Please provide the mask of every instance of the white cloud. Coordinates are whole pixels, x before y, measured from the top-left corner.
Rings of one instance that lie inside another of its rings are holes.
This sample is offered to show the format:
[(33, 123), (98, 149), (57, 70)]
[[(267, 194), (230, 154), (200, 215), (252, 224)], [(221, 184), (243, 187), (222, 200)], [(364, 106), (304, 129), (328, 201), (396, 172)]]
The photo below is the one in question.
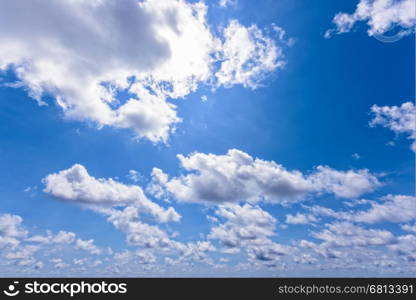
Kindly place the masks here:
[(310, 176), (309, 179), (316, 189), (321, 191), (325, 191), (329, 193), (334, 193), (336, 196), (346, 198), (355, 198), (360, 196), (360, 195), (374, 191), (380, 184), (377, 178), (366, 169), (359, 170), (339, 171), (326, 166), (317, 166), (317, 171)]
[(131, 205), (139, 208), (141, 213), (146, 213), (151, 215), (161, 222), (179, 221), (180, 215), (172, 208), (165, 209), (148, 199), (141, 188), (136, 185), (126, 185), (110, 178), (108, 179), (101, 178), (97, 179), (89, 175), (86, 169), (82, 165), (76, 164), (70, 168), (50, 175), (43, 179), (45, 186), (44, 191), (54, 197), (67, 201), (89, 206), (91, 208), (97, 210), (108, 207), (115, 206), (124, 206)]
[(72, 262), (74, 265), (78, 265), (81, 266), (85, 264), (86, 263), (86, 259), (76, 259), (76, 258), (72, 260)]
[(387, 128), (391, 130), (397, 134), (407, 134), (412, 141), (413, 139), (412, 150), (416, 152), (416, 108), (412, 102), (406, 102), (399, 106), (382, 106), (382, 107), (375, 105), (371, 106), (371, 111), (374, 115), (374, 117), (369, 124), (374, 127), (375, 126), (380, 125)]
[(220, 205), (215, 212), (216, 215), (226, 221), (211, 228), (208, 238), (211, 239), (219, 240), (223, 248), (222, 251), (225, 253), (238, 253), (242, 249), (246, 251), (249, 259), (255, 263), (261, 262), (268, 263), (277, 260), (282, 256), (290, 253), (290, 247), (273, 242), (270, 238), (276, 235), (275, 230), (277, 220), (267, 212), (257, 206), (246, 204), (241, 206), (236, 204), (228, 204), (224, 205)]
[(286, 220), (285, 222), (289, 224), (307, 224), (315, 222), (317, 222), (317, 220), (313, 215), (307, 214), (298, 213), (295, 215), (287, 214), (286, 216)]
[(372, 203), (370, 209), (366, 211), (355, 212), (351, 217), (354, 221), (367, 223), (392, 222), (398, 223), (403, 222), (411, 221), (416, 219), (416, 197), (412, 196), (398, 195), (389, 195), (383, 198), (384, 202), (380, 203)]
[(59, 269), (66, 268), (64, 267), (70, 266), (64, 262), (63, 259), (59, 258), (54, 258), (56, 259), (50, 259), (50, 261), (54, 266), (54, 268)]
[(136, 258), (139, 264), (152, 264), (156, 262), (156, 258), (152, 253), (144, 251), (139, 251), (134, 254), (136, 254)]
[[(265, 244), (254, 245), (248, 248), (247, 250), (249, 257), (256, 262), (261, 261), (259, 262), (264, 262), (268, 263), (279, 260), (281, 256), (290, 255), (291, 248), (287, 246), (272, 242), (271, 240), (265, 240)], [(274, 268), (274, 263), (270, 265)]]
[(279, 201), (283, 202), (287, 199), (295, 199), (300, 197), (313, 187), (299, 171), (288, 171), (284, 167), (273, 162), (253, 158), (248, 154), (238, 150), (233, 149), (228, 151), (226, 155), (217, 155), (211, 154), (195, 153), (187, 157), (182, 155), (178, 155), (181, 165), (189, 174), (172, 179), (166, 183), (167, 190), (171, 193), (180, 201), (191, 201), (213, 203), (235, 202), (247, 200), (248, 201), (257, 201), (261, 198), (271, 201)]
[(103, 213), (108, 216), (108, 221), (114, 225), (119, 230), (125, 233), (127, 237), (127, 242), (132, 245), (147, 248), (162, 248), (170, 246), (170, 240), (167, 234), (162, 230), (156, 226), (144, 223), (139, 220), (139, 212), (137, 208), (129, 206), (122, 211), (113, 209), (109, 210), (102, 210)]
[(151, 176), (151, 180), (150, 184), (146, 187), (146, 191), (151, 194), (158, 198), (162, 198), (167, 196), (164, 187), (167, 184), (168, 180), (168, 175), (164, 173), (161, 169), (157, 168), (153, 168), (152, 171)]
[(22, 266), (24, 266), (33, 265), (36, 261), (33, 256), (36, 252), (40, 249), (39, 246), (31, 245), (25, 245), (14, 251), (9, 252), (3, 256), (8, 260), (12, 260), (15, 261), (17, 265)]
[[(175, 106), (166, 100), (183, 97), (196, 90), (201, 83), (224, 85), (242, 84), (254, 88), (264, 76), (282, 65), (281, 50), (276, 41), (266, 36), (254, 25), (246, 28), (233, 20), (224, 31), (224, 43), (212, 33), (206, 19), (207, 7), (203, 2), (189, 3), (183, 0), (147, 0), (143, 1), (125, 0), (122, 4), (109, 0), (92, 1), (52, 0), (34, 0), (29, 2), (13, 1), (0, 1), (0, 39), (0, 70), (13, 69), (19, 81), (6, 85), (25, 88), (31, 97), (43, 106), (42, 96), (52, 95), (68, 119), (94, 122), (98, 127), (109, 126), (132, 129), (137, 138), (146, 138), (153, 142), (166, 142), (170, 134), (181, 120), (177, 115)], [(126, 102), (119, 101), (117, 94), (120, 90), (128, 92), (132, 95)], [(237, 41), (233, 33), (242, 39)]]
[(414, 225), (405, 224), (401, 226), (402, 229), (406, 231), (416, 233), (416, 223), (412, 224)]
[(53, 235), (51, 231), (48, 230), (46, 236), (36, 235), (31, 237), (27, 239), (27, 241), (39, 243), (52, 244), (69, 244), (75, 241), (75, 234), (71, 232), (60, 231), (55, 235)]
[[(168, 233), (157, 226), (153, 225), (147, 224), (139, 220), (137, 210), (131, 207), (127, 207), (122, 211), (113, 210), (107, 211), (108, 221), (113, 224), (115, 228), (126, 234), (127, 244), (141, 248), (136, 254), (139, 258), (139, 264), (150, 264), (155, 262), (155, 253), (170, 255), (177, 255), (179, 261), (183, 262), (187, 260), (211, 263), (208, 253), (216, 249), (207, 241), (202, 241), (183, 243), (171, 239)], [(127, 251), (115, 255), (116, 260), (124, 264), (134, 260), (132, 253)]]
[(117, 109), (117, 113), (114, 117), (113, 123), (111, 125), (121, 128), (132, 128), (136, 134), (137, 138), (147, 137), (151, 142), (156, 142), (161, 140), (166, 142), (169, 133), (173, 131), (172, 125), (181, 121), (181, 119), (176, 116), (175, 106), (156, 96), (151, 95), (147, 92), (142, 94), (140, 100), (130, 99), (120, 107)]
[(416, 17), (414, 13), (416, 9), (414, 0), (360, 0), (354, 13), (350, 14), (346, 13), (339, 13), (335, 15), (333, 22), (337, 28), (333, 30), (329, 30), (325, 33), (325, 37), (330, 37), (334, 32), (338, 33), (345, 33), (350, 31), (357, 22), (366, 22), (369, 27), (368, 32), (367, 30), (369, 36), (385, 33), (395, 27), (400, 28), (399, 34), (402, 35), (411, 34), (416, 23)]
[[(48, 175), (44, 180), (46, 192), (59, 199), (83, 205), (105, 216), (112, 225), (126, 235), (126, 240), (129, 245), (137, 247), (146, 252), (145, 257), (141, 257), (142, 253), (136, 257), (143, 265), (145, 260), (150, 263), (153, 259), (148, 260), (154, 253), (175, 254), (179, 256), (181, 260), (195, 260), (212, 263), (207, 253), (215, 249), (209, 242), (205, 241), (182, 243), (171, 239), (175, 234), (169, 235), (166, 231), (155, 225), (145, 223), (141, 218), (141, 214), (146, 213), (155, 217), (157, 222), (166, 222), (179, 221), (180, 216), (172, 207), (165, 209), (147, 198), (140, 187), (135, 185), (126, 185), (111, 179), (95, 178), (89, 175), (86, 169), (80, 165), (75, 165), (69, 169), (61, 171), (55, 174)], [(93, 244), (93, 240), (84, 241), (77, 238), (75, 242), (75, 248), (85, 250), (92, 254), (99, 254), (103, 252)], [(53, 239), (51, 235), (47, 237), (37, 237), (31, 239), (46, 243)], [(163, 175), (154, 170), (153, 175), (163, 182)]]
[(7, 247), (15, 247), (19, 245), (20, 239), (24, 238), (27, 234), (27, 230), (22, 226), (22, 219), (20, 216), (8, 214), (2, 214), (0, 217), (0, 248)]
[(185, 247), (180, 247), (181, 253), (179, 257), (183, 256), (189, 258), (193, 261), (205, 262), (209, 264), (212, 264), (212, 260), (208, 255), (209, 252), (213, 252), (217, 249), (208, 241), (198, 241), (196, 242), (191, 242), (187, 243)]
[(124, 250), (126, 251), (115, 253), (114, 256), (114, 260), (116, 260), (118, 265), (134, 264), (145, 265), (154, 264), (156, 261), (156, 256), (152, 253), (147, 250), (141, 250), (133, 252), (128, 250)]
[(359, 170), (339, 171), (323, 166), (318, 166), (314, 172), (307, 176), (298, 171), (291, 171), (272, 161), (267, 161), (252, 157), (243, 151), (232, 149), (225, 155), (194, 153), (187, 157), (178, 155), (181, 165), (188, 173), (168, 180), (168, 176), (159, 169), (154, 169), (152, 189), (157, 197), (165, 196), (167, 191), (179, 201), (211, 203), (220, 203), (245, 201), (254, 202), (262, 200), (278, 203), (301, 200), (309, 193), (320, 193), (324, 192), (333, 193), (337, 196), (346, 198), (357, 197), (365, 193), (371, 192), (380, 185), (376, 177), (367, 170)]
[(404, 257), (404, 258), (407, 262), (408, 263), (414, 263), (416, 260), (416, 235), (405, 235), (403, 236), (399, 236), (398, 239), (398, 243), (394, 245), (389, 246), (390, 250), (391, 250), (397, 253), (400, 257)]
[[(20, 216), (7, 214), (2, 214), (0, 217), (0, 258), (4, 265), (12, 264), (14, 269), (25, 273), (28, 269), (37, 270), (44, 268), (44, 261), (41, 259), (48, 259), (50, 255), (62, 250), (64, 245), (67, 254), (76, 249), (83, 249), (94, 254), (100, 254), (100, 250), (93, 245), (91, 241), (76, 240), (76, 236), (73, 232), (60, 231), (55, 234), (48, 230), (46, 231), (46, 235), (31, 235), (27, 229), (23, 225), (23, 220)], [(54, 268), (65, 268), (69, 266), (60, 259), (53, 259), (48, 261), (53, 262)]]
[[(23, 220), (20, 216), (8, 214), (0, 214), (0, 263), (2, 266), (2, 274), (26, 274), (41, 274), (37, 272), (46, 266), (43, 275), (48, 274), (53, 274), (56, 276), (56, 269), (65, 269), (65, 275), (69, 272), (74, 271), (69, 264), (65, 262), (63, 258), (72, 260), (73, 264), (80, 266), (89, 263), (90, 269), (97, 266), (103, 262), (99, 260), (92, 261), (90, 255), (112, 255), (111, 252), (106, 253), (96, 246), (93, 239), (87, 240), (83, 240), (76, 237), (75, 233), (60, 230), (56, 233), (46, 229), (46, 235), (33, 234), (23, 226)], [(82, 250), (87, 253), (82, 253), (74, 250)], [(77, 272), (82, 269), (78, 268)], [(87, 255), (83, 257), (79, 256)]]
[(260, 240), (275, 235), (274, 231), (277, 220), (268, 213), (260, 208), (249, 204), (246, 204), (242, 206), (234, 204), (230, 204), (226, 205), (222, 205), (215, 211), (216, 215), (227, 220), (227, 222), (212, 228), (208, 238), (220, 240), (223, 246), (230, 248), (240, 248), (245, 241), (249, 240), (253, 241)]
[(219, 2), (218, 3), (220, 7), (225, 8), (229, 7), (230, 6), (236, 6), (237, 4), (237, 0), (219, 0)]
[(386, 230), (370, 229), (365, 229), (349, 222), (338, 222), (331, 224), (326, 224), (327, 229), (320, 232), (314, 232), (313, 237), (324, 241), (325, 245), (330, 246), (349, 247), (358, 246), (362, 247), (371, 246), (387, 245), (396, 243), (396, 239), (392, 233)]
[(101, 253), (101, 251), (94, 243), (94, 239), (86, 240), (77, 239), (75, 243), (75, 248), (89, 252), (89, 253), (97, 255)]
[(342, 211), (335, 211), (331, 209), (319, 206), (312, 206), (310, 209), (313, 214), (318, 215), (325, 216), (348, 221), (366, 223), (372, 224), (376, 223), (387, 222), (399, 223), (411, 221), (416, 219), (416, 197), (403, 195), (388, 195), (381, 198), (382, 202), (370, 201), (370, 207), (368, 210)]
[(128, 178), (134, 182), (135, 183), (136, 183), (142, 180), (143, 177), (142, 176), (138, 171), (134, 170), (129, 170), (127, 177)]
[[(415, 267), (414, 262), (416, 261), (415, 252), (415, 235), (403, 235), (395, 236), (390, 232), (384, 229), (366, 228), (355, 225), (349, 222), (337, 222), (332, 224), (326, 224), (324, 229), (318, 232), (314, 232), (311, 234), (322, 242), (314, 242), (303, 240), (297, 243), (300, 247), (294, 250), (294, 261), (298, 263), (308, 264), (312, 264), (311, 272), (316, 272), (316, 270), (330, 270), (347, 274), (356, 274), (365, 269), (366, 274), (390, 274), (406, 272), (414, 273)], [(307, 255), (308, 259), (300, 259)]]
[(22, 219), (20, 216), (8, 214), (3, 214), (1, 215), (0, 216), (0, 235), (3, 236), (20, 238), (26, 236), (27, 232), (22, 226)]
[(232, 20), (224, 30), (224, 42), (220, 53), (221, 67), (215, 74), (219, 85), (223, 85), (227, 87), (239, 84), (254, 89), (258, 87), (260, 82), (268, 74), (278, 68), (283, 68), (286, 62), (281, 48), (277, 46), (274, 40), (264, 35), (262, 31), (255, 25), (248, 27), (242, 26), (237, 20)]

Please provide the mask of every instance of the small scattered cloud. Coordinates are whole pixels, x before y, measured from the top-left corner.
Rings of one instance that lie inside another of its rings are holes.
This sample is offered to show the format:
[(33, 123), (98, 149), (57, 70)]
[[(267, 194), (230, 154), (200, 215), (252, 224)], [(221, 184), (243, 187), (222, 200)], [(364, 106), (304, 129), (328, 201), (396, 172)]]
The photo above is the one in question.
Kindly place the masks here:
[(238, 0), (219, 0), (218, 5), (222, 8), (234, 7), (238, 4)]
[(135, 183), (137, 183), (143, 180), (143, 177), (138, 171), (134, 170), (129, 170), (127, 177), (128, 178)]
[(411, 148), (416, 153), (416, 110), (415, 105), (411, 102), (406, 102), (398, 106), (383, 106), (373, 105), (371, 108), (371, 112), (374, 117), (370, 122), (370, 126), (374, 127), (378, 125), (389, 129), (397, 134), (403, 134), (407, 135), (409, 139), (413, 141)]
[(75, 245), (76, 249), (78, 249), (86, 251), (90, 253), (90, 254), (94, 254), (96, 255), (101, 254), (101, 250), (94, 244), (94, 240), (93, 239), (87, 240), (77, 239)]
[(335, 29), (327, 30), (324, 35), (325, 38), (329, 38), (334, 34), (340, 34), (350, 32), (356, 23), (365, 22), (369, 28), (367, 32), (369, 36), (380, 35), (385, 33), (395, 28), (398, 28), (398, 35), (402, 36), (410, 34), (414, 31), (414, 27), (416, 23), (416, 15), (414, 13), (416, 9), (414, 0), (360, 0), (356, 7), (356, 10), (351, 14), (341, 12), (335, 15), (333, 22), (335, 25)]
[(317, 218), (310, 214), (308, 214), (296, 213), (296, 215), (288, 214), (287, 213), (285, 222), (288, 224), (308, 224), (313, 223), (318, 221)]

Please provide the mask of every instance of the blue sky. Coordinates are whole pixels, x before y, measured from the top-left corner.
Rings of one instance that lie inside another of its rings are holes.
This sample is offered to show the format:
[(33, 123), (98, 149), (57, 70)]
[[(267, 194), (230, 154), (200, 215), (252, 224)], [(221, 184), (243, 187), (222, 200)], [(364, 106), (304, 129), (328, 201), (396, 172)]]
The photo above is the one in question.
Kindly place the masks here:
[[(5, 276), (307, 276), (407, 276), (415, 273), (416, 210), (413, 143), (416, 138), (414, 116), (414, 33), (415, 17), (408, 8), (414, 7), (414, 1), (322, 1), (318, 4), (306, 1), (210, 1), (205, 3), (180, 1), (127, 1), (114, 3), (109, 0), (94, 4), (42, 1), (0, 4), (0, 75), (0, 190), (3, 198), (0, 204), (0, 273)], [(379, 37), (396, 35), (399, 39), (392, 43), (382, 42)], [(21, 14), (26, 5), (34, 5), (33, 16)], [(70, 27), (77, 14), (84, 16), (79, 26)]]

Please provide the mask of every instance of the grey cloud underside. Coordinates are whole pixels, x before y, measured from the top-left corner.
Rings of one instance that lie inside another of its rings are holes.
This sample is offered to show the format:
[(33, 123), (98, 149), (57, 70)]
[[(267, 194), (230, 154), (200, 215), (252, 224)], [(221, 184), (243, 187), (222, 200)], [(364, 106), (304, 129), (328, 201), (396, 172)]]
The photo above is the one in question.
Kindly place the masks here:
[[(152, 69), (170, 56), (168, 42), (157, 38), (152, 14), (146, 11), (135, 1), (123, 1), (123, 6), (113, 1), (72, 1), (52, 1), (32, 0), (24, 3), (17, 1), (4, 1), (2, 5), (0, 22), (1, 28), (7, 28), (7, 32), (2, 32), (2, 41), (12, 41), (18, 37), (32, 45), (25, 55), (28, 58), (35, 55), (29, 53), (37, 52), (41, 58), (48, 54), (47, 46), (49, 42), (55, 41), (56, 45), (61, 45), (63, 49), (81, 54), (80, 64), (90, 61), (101, 61), (101, 64), (94, 65), (90, 72), (85, 68), (86, 76), (92, 76), (97, 72), (96, 68), (100, 68), (102, 73), (114, 66), (133, 66), (144, 71)], [(38, 44), (40, 38), (48, 39), (44, 43)], [(99, 19), (103, 20), (101, 24), (96, 23)], [(171, 22), (175, 22), (175, 18), (170, 18)], [(12, 24), (21, 26), (9, 26)], [(26, 28), (31, 28), (30, 32)], [(43, 55), (42, 51), (47, 51)]]
[[(92, 1), (69, 1), (34, 0), (29, 2), (13, 1), (1, 1), (0, 7), (0, 37), (0, 70), (12, 69), (20, 81), (6, 84), (13, 87), (23, 87), (41, 105), (47, 104), (41, 98), (46, 94), (53, 96), (66, 118), (96, 123), (99, 128), (106, 126), (132, 129), (136, 138), (145, 138), (155, 143), (166, 142), (176, 125), (182, 121), (176, 111), (176, 107), (170, 100), (184, 97), (198, 89), (199, 84), (209, 84), (214, 89), (220, 86), (232, 87), (237, 84), (253, 89), (259, 86), (262, 79), (275, 70), (283, 67), (285, 63), (282, 47), (285, 38), (283, 29), (273, 25), (274, 37), (268, 36), (256, 26), (245, 27), (236, 20), (231, 20), (219, 36), (213, 34), (206, 19), (207, 6), (200, 2), (191, 4), (181, 0), (166, 1), (160, 0), (123, 0), (121, 4), (112, 0)], [(133, 95), (126, 101), (118, 101), (117, 91), (125, 91)]]

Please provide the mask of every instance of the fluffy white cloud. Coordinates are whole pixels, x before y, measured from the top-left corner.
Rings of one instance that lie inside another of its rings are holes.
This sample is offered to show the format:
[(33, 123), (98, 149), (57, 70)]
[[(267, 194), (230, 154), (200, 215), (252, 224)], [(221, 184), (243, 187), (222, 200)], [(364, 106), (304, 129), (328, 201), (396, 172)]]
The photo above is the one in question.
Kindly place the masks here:
[(237, 0), (219, 0), (219, 2), (218, 3), (220, 7), (225, 8), (230, 7), (228, 6), (233, 6), (237, 5)]
[(254, 202), (262, 200), (281, 203), (299, 200), (309, 193), (320, 193), (324, 192), (333, 193), (337, 196), (346, 198), (357, 197), (362, 194), (370, 192), (380, 185), (376, 177), (367, 170), (349, 171), (339, 171), (323, 166), (319, 166), (309, 175), (305, 175), (298, 171), (291, 171), (272, 161), (267, 161), (252, 157), (246, 153), (232, 148), (224, 155), (194, 153), (187, 157), (178, 155), (182, 167), (190, 173), (168, 180), (167, 175), (158, 169), (154, 169), (153, 174), (154, 179), (151, 187), (157, 197), (170, 193), (179, 201), (192, 202), (219, 203), (245, 201)]
[(78, 249), (86, 251), (92, 254), (96, 254), (97, 255), (101, 253), (101, 250), (94, 244), (94, 240), (93, 239), (87, 240), (77, 239), (75, 243), (75, 248)]
[[(299, 243), (300, 248), (296, 255), (301, 257), (306, 254), (310, 257), (305, 263), (321, 261), (320, 268), (332, 268), (336, 269), (361, 268), (364, 264), (368, 263), (366, 267), (370, 267), (378, 264), (397, 264), (397, 256), (388, 250), (397, 246), (401, 238), (394, 236), (390, 231), (379, 229), (368, 229), (355, 225), (350, 222), (337, 222), (330, 224), (325, 224), (325, 228), (320, 231), (312, 232), (311, 235), (322, 242), (318, 243), (305, 240), (301, 240)], [(301, 259), (294, 259), (299, 263), (301, 263)], [(301, 249), (307, 249), (306, 253)]]
[(222, 205), (215, 211), (216, 215), (228, 221), (218, 226), (212, 228), (208, 238), (220, 240), (223, 246), (229, 248), (239, 248), (246, 242), (244, 241), (260, 242), (266, 238), (275, 235), (274, 231), (277, 220), (268, 213), (260, 208), (247, 204), (243, 206), (232, 204)]
[(9, 246), (15, 247), (19, 245), (20, 239), (24, 238), (27, 234), (26, 229), (22, 225), (22, 219), (20, 216), (8, 214), (2, 214), (0, 217), (0, 248), (7, 247), (11, 247)]
[(273, 242), (270, 238), (276, 234), (275, 229), (277, 220), (267, 212), (257, 206), (246, 204), (242, 206), (235, 204), (228, 204), (219, 206), (215, 213), (221, 219), (226, 221), (212, 228), (207, 238), (220, 241), (223, 253), (238, 253), (242, 248), (246, 253), (250, 261), (254, 263), (264, 263), (269, 264), (274, 262), (281, 257), (290, 253), (290, 247)]
[(186, 244), (179, 247), (180, 252), (179, 256), (179, 260), (183, 260), (183, 258), (191, 259), (191, 261), (196, 262), (204, 262), (208, 264), (212, 264), (212, 259), (207, 255), (211, 252), (215, 251), (217, 249), (208, 241), (198, 241), (196, 242), (190, 242)]
[[(55, 233), (46, 229), (46, 235), (33, 235), (23, 224), (23, 220), (20, 216), (7, 214), (1, 214), (0, 218), (0, 261), (3, 268), (8, 266), (12, 267), (13, 272), (22, 272), (18, 274), (27, 274), (26, 272), (39, 270), (46, 266), (60, 269), (65, 268), (67, 272), (69, 265), (64, 262), (62, 258), (49, 258), (56, 254), (62, 256), (62, 250), (65, 249), (65, 255), (80, 255), (76, 249), (80, 249), (86, 251), (90, 254), (102, 254), (101, 250), (93, 244), (93, 240), (83, 241), (85, 240), (77, 239), (75, 233), (63, 231)], [(77, 260), (88, 261), (88, 256)]]
[(39, 251), (40, 247), (36, 245), (25, 245), (13, 251), (7, 252), (4, 256), (5, 259), (13, 261), (19, 266), (25, 266), (34, 265), (36, 262), (35, 258), (33, 257), (36, 252)]
[(142, 265), (145, 264), (152, 264), (156, 262), (156, 258), (151, 252), (147, 251), (139, 251), (133, 252), (126, 250), (125, 251), (117, 253), (114, 254), (114, 259), (118, 262), (116, 263), (124, 265), (126, 264), (137, 263)]
[(399, 223), (408, 222), (416, 219), (416, 197), (403, 195), (388, 195), (381, 198), (382, 202), (371, 201), (369, 210), (356, 210), (352, 212), (340, 211), (335, 211), (331, 209), (319, 206), (314, 206), (310, 207), (311, 212), (316, 215), (331, 217), (338, 219), (356, 222), (367, 223), (371, 224), (383, 222), (388, 222)]
[(326, 224), (325, 229), (319, 232), (311, 233), (323, 242), (317, 243), (303, 240), (298, 243), (300, 247), (295, 250), (295, 256), (294, 260), (298, 263), (309, 264), (313, 264), (313, 270), (319, 269), (336, 270), (357, 273), (361, 269), (372, 272), (382, 274), (395, 270), (394, 272), (400, 272), (400, 270), (408, 269), (412, 273), (414, 269), (415, 235), (394, 236), (390, 231), (378, 229), (367, 229), (354, 225), (349, 222), (339, 222), (341, 223)]
[(164, 173), (161, 169), (157, 168), (153, 168), (152, 170), (151, 177), (151, 181), (146, 188), (146, 191), (151, 194), (158, 198), (162, 198), (167, 196), (164, 187), (167, 184), (168, 180), (168, 175)]
[[(203, 2), (189, 3), (183, 0), (166, 1), (162, 0), (126, 0), (122, 2), (109, 0), (91, 1), (80, 0), (72, 1), (34, 0), (29, 2), (13, 1), (0, 1), (0, 65), (0, 70), (13, 69), (20, 81), (7, 85), (17, 87), (24, 87), (39, 104), (46, 104), (41, 98), (45, 95), (52, 95), (67, 118), (92, 122), (98, 125), (132, 129), (137, 138), (146, 138), (153, 142), (165, 141), (181, 120), (176, 113), (175, 106), (167, 101), (168, 98), (181, 98), (196, 90), (199, 84), (218, 81), (225, 85), (239, 84), (255, 87), (263, 75), (281, 66), (281, 50), (274, 40), (267, 37), (254, 25), (247, 28), (234, 21), (224, 30), (224, 42), (212, 34), (206, 20), (207, 7)], [(119, 101), (117, 94), (120, 90), (128, 92), (132, 95), (127, 101)], [(237, 33), (244, 43), (238, 44), (232, 34)]]
[(402, 229), (406, 231), (416, 233), (416, 223), (412, 224), (414, 225), (405, 224), (401, 226)]
[(76, 164), (70, 168), (50, 175), (43, 179), (45, 186), (44, 191), (56, 198), (80, 204), (86, 205), (93, 209), (100, 210), (113, 206), (124, 206), (131, 205), (138, 208), (141, 213), (146, 213), (151, 215), (161, 222), (179, 221), (180, 215), (172, 208), (165, 209), (148, 199), (141, 188), (136, 185), (126, 185), (111, 179), (107, 179), (101, 178), (97, 179), (89, 175), (86, 169), (82, 165)]
[(297, 171), (288, 171), (284, 167), (273, 162), (255, 159), (246, 153), (235, 149), (228, 151), (226, 155), (217, 155), (211, 154), (195, 153), (187, 157), (182, 155), (178, 155), (181, 165), (189, 174), (172, 179), (166, 183), (167, 190), (171, 193), (180, 201), (198, 201), (215, 203), (236, 202), (245, 200), (252, 201), (257, 201), (261, 198), (272, 201), (283, 201), (287, 199), (299, 198), (308, 191), (312, 189), (311, 185), (301, 173)]
[(170, 104), (160, 97), (152, 95), (148, 91), (141, 93), (140, 100), (130, 99), (120, 107), (118, 108), (111, 125), (121, 128), (132, 128), (136, 134), (137, 138), (145, 137), (154, 142), (161, 140), (166, 141), (170, 132), (173, 131), (172, 125), (181, 121), (181, 119), (177, 117), (174, 105)]
[(142, 175), (137, 171), (135, 170), (129, 170), (128, 175), (126, 177), (128, 178), (135, 183), (136, 183), (142, 180), (143, 179)]
[[(139, 257), (140, 264), (150, 264), (155, 262), (155, 253), (167, 255), (177, 255), (179, 261), (183, 262), (187, 260), (196, 261), (202, 261), (210, 264), (212, 260), (208, 257), (208, 253), (216, 249), (207, 241), (202, 241), (183, 243), (173, 240), (169, 234), (157, 226), (148, 224), (141, 222), (136, 208), (128, 207), (121, 211), (112, 209), (105, 212), (108, 217), (108, 221), (113, 224), (115, 228), (126, 234), (127, 244), (141, 248), (138, 253), (134, 256), (129, 252), (116, 253), (115, 258), (122, 263), (127, 263), (134, 258), (137, 262), (137, 257)], [(143, 254), (145, 256), (140, 259)]]
[(59, 231), (55, 236), (49, 229), (46, 236), (36, 235), (31, 237), (27, 239), (27, 241), (39, 243), (52, 244), (70, 244), (75, 241), (75, 234), (71, 232)]
[(264, 35), (262, 31), (255, 25), (248, 27), (242, 26), (237, 20), (232, 20), (224, 30), (224, 42), (220, 54), (221, 66), (215, 75), (217, 77), (219, 85), (230, 86), (237, 84), (241, 84), (246, 87), (255, 88), (259, 86), (259, 82), (269, 73), (278, 68), (282, 68), (285, 64), (282, 49), (270, 38)]
[(307, 214), (297, 213), (296, 215), (292, 215), (290, 214), (286, 215), (286, 220), (285, 222), (289, 224), (307, 224), (315, 222), (317, 222), (317, 220), (313, 215)]
[(339, 171), (326, 166), (318, 166), (316, 172), (309, 176), (309, 180), (317, 190), (335, 194), (336, 196), (346, 198), (356, 198), (363, 194), (374, 191), (380, 184), (377, 178), (366, 169), (359, 170)]
[[(144, 213), (152, 215), (159, 222), (166, 222), (179, 221), (180, 216), (172, 207), (165, 209), (147, 198), (140, 187), (135, 185), (126, 185), (111, 179), (95, 178), (89, 175), (86, 169), (80, 165), (75, 165), (69, 169), (48, 176), (44, 179), (45, 187), (44, 191), (56, 198), (80, 204), (89, 208), (105, 216), (112, 225), (126, 235), (126, 240), (129, 245), (137, 247), (146, 252), (145, 254), (135, 255), (135, 261), (139, 260), (145, 261), (149, 264), (154, 262), (154, 259), (147, 259), (157, 253), (179, 255), (181, 261), (190, 260), (195, 260), (212, 263), (207, 253), (216, 249), (207, 241), (202, 241), (183, 243), (173, 240), (171, 235), (156, 225), (145, 223), (140, 217)], [(93, 244), (94, 240), (86, 240), (76, 239), (75, 248), (87, 251), (91, 254), (100, 254), (103, 252)], [(39, 236), (31, 238), (32, 241), (47, 243), (57, 239), (49, 234), (45, 237)], [(158, 176), (158, 172), (154, 172), (154, 176)], [(163, 174), (159, 179), (163, 182)]]
[(359, 246), (361, 247), (372, 246), (389, 245), (397, 242), (396, 237), (390, 232), (385, 230), (371, 229), (366, 229), (353, 224), (349, 222), (339, 222), (331, 224), (326, 224), (327, 229), (322, 231), (313, 233), (313, 237), (322, 240), (326, 247), (350, 247)]
[(416, 152), (416, 142), (414, 141), (416, 138), (416, 108), (412, 102), (406, 102), (399, 106), (382, 106), (382, 107), (375, 105), (371, 106), (371, 111), (374, 115), (374, 117), (369, 124), (373, 127), (379, 125), (385, 127), (391, 130), (397, 134), (407, 134), (412, 141), (413, 139), (412, 150)]
[(385, 201), (381, 203), (372, 203), (370, 209), (366, 211), (361, 211), (354, 213), (351, 217), (354, 221), (359, 222), (369, 223), (388, 222), (397, 222), (395, 223), (406, 222), (416, 220), (416, 197), (412, 196), (398, 195), (389, 195), (381, 199)]
[(399, 236), (398, 239), (398, 243), (394, 245), (389, 246), (390, 250), (394, 251), (395, 252), (401, 257), (405, 259), (407, 263), (412, 263), (416, 262), (416, 235), (405, 235), (403, 236)]
[(155, 225), (151, 225), (144, 223), (139, 220), (139, 213), (137, 208), (129, 206), (122, 210), (116, 210), (114, 209), (101, 211), (108, 216), (108, 221), (113, 224), (115, 228), (125, 233), (127, 241), (129, 244), (145, 248), (165, 248), (171, 246), (171, 241), (169, 238), (168, 234)]
[(414, 12), (416, 9), (414, 0), (360, 0), (354, 13), (350, 14), (346, 13), (339, 13), (335, 15), (333, 22), (336, 26), (336, 30), (328, 30), (325, 34), (326, 37), (330, 37), (333, 32), (340, 33), (349, 32), (357, 22), (366, 22), (369, 27), (368, 31), (368, 35), (382, 34), (390, 30), (396, 26), (400, 28), (399, 34), (402, 35), (411, 34), (416, 23), (416, 16)]

